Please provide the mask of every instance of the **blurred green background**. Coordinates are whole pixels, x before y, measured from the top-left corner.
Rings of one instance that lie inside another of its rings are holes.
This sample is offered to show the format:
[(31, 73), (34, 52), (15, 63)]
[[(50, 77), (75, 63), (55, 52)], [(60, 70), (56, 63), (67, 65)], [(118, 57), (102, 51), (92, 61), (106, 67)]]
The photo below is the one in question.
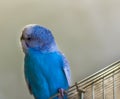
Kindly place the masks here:
[(70, 62), (72, 74), (72, 79), (73, 83), (82, 79), (93, 73), (110, 64), (120, 59), (120, 44), (119, 46), (120, 38), (120, 0), (0, 0), (0, 99), (34, 99), (29, 93), (24, 80), (23, 69), (23, 61), (24, 55), (22, 51), (19, 39), (21, 34), (21, 29), (27, 24), (36, 23), (41, 25), (47, 27), (52, 30), (60, 49), (64, 52)]

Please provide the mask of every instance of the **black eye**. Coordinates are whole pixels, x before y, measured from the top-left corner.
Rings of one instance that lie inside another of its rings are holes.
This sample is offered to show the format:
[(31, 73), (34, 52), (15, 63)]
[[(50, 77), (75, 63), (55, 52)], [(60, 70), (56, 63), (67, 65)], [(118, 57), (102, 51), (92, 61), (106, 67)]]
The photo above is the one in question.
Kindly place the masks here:
[(29, 37), (26, 39), (30, 41), (31, 39), (31, 37)]

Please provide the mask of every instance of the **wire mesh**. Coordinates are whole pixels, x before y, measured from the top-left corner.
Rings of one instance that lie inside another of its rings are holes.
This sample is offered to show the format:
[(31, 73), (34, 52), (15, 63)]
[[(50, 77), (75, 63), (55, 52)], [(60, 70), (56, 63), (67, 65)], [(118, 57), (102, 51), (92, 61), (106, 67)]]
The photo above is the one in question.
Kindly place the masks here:
[[(114, 63), (101, 70), (86, 78), (76, 83), (72, 86), (66, 91), (68, 99), (120, 99), (120, 61), (118, 61)], [(59, 95), (57, 94), (55, 95), (51, 98), (49, 99), (53, 99)]]

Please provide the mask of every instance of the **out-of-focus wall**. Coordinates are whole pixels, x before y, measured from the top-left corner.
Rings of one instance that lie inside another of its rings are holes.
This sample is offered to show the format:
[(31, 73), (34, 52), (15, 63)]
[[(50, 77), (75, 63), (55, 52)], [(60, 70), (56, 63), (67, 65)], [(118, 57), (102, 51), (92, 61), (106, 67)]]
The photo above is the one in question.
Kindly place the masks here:
[(61, 50), (65, 53), (70, 63), (71, 67), (73, 82), (78, 81), (82, 79), (117, 60), (119, 60), (120, 56), (120, 44), (119, 46), (120, 38), (120, 10), (119, 12), (120, 6), (120, 1), (118, 0), (61, 0), (1, 0), (0, 3), (0, 99), (34, 99), (29, 93), (26, 86), (24, 79), (23, 70), (23, 59), (24, 55), (22, 52), (19, 39), (21, 30), (23, 26), (27, 24), (34, 23), (40, 24), (47, 27), (51, 29)]

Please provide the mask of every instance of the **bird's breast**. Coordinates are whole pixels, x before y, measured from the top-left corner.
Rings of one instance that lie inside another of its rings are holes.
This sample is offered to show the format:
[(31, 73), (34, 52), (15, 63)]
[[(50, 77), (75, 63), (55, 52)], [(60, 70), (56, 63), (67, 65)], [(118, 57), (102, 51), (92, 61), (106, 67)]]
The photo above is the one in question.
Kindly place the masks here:
[(33, 90), (33, 92), (40, 92), (44, 90), (47, 92), (47, 90), (49, 94), (54, 95), (56, 92), (57, 94), (58, 88), (64, 88), (64, 89), (68, 88), (67, 80), (66, 79), (65, 75), (63, 71), (62, 65), (63, 65), (61, 57), (60, 58), (59, 54), (55, 53), (49, 53), (45, 54), (41, 53), (32, 53), (32, 54), (25, 57), (25, 74), (26, 76), (29, 80), (31, 86)]
[(62, 64), (61, 57), (56, 53), (49, 53), (45, 54), (41, 53), (34, 53), (34, 56), (33, 53), (30, 57), (30, 55), (26, 56), (26, 60), (27, 66), (25, 67), (33, 77), (37, 78), (35, 79), (41, 79), (42, 77), (40, 78), (40, 75), (44, 77), (46, 80), (50, 82), (51, 80), (51, 82), (55, 80), (58, 81), (63, 79), (64, 78), (64, 74), (62, 68)]

